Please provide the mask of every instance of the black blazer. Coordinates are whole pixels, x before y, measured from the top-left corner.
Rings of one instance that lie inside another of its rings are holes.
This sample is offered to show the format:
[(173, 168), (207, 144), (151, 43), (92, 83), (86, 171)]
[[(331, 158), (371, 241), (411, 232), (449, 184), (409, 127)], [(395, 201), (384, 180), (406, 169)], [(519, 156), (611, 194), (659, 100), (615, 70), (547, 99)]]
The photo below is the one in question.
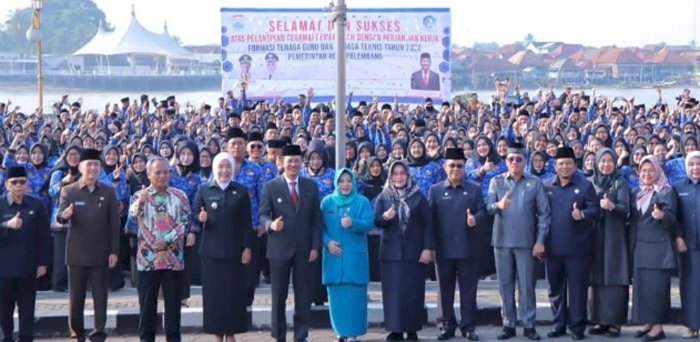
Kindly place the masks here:
[[(21, 205), (14, 204), (10, 206), (7, 199), (9, 195), (0, 196), (0, 213), (1, 217), (0, 232), (0, 278), (18, 278), (36, 276), (37, 266), (49, 266), (51, 241), (49, 230), (49, 222), (48, 215), (43, 203), (39, 199), (26, 195)], [(5, 226), (6, 222), (13, 218), (19, 210), (22, 221), (22, 227), (18, 230), (13, 230)]]
[(434, 250), (434, 237), (432, 221), (429, 205), (425, 196), (419, 190), (405, 200), (410, 208), (410, 215), (407, 227), (404, 232), (402, 232), (397, 214), (394, 218), (388, 221), (383, 218), (383, 213), (390, 208), (393, 203), (398, 209), (398, 205), (386, 192), (382, 192), (377, 198), (374, 209), (375, 221), (375, 225), (382, 230), (379, 259), (390, 261), (413, 261), (418, 262), (420, 255), (423, 250)]
[[(633, 253), (633, 263), (635, 268), (666, 269), (675, 269), (677, 265), (674, 246), (677, 204), (675, 193), (669, 187), (653, 195), (649, 208), (645, 213), (641, 213), (636, 207), (637, 204), (632, 204), (630, 225), (631, 229), (630, 236), (631, 246)], [(651, 214), (655, 204), (659, 204), (664, 212), (664, 218), (660, 221), (653, 218)], [(632, 195), (632, 199), (634, 203), (640, 188), (636, 188)]]
[(202, 224), (199, 252), (201, 256), (216, 258), (240, 258), (243, 249), (251, 247), (255, 236), (252, 224), (251, 201), (247, 188), (239, 183), (231, 182), (224, 191), (213, 180), (200, 186), (194, 200), (192, 211), (197, 221), (202, 207), (206, 210), (208, 218), (207, 222)]
[[(322, 240), (323, 224), (320, 206), (320, 197), (317, 184), (312, 180), (299, 176), (297, 185), (300, 204), (298, 211), (293, 206), (289, 189), (284, 176), (278, 176), (264, 185), (260, 202), (260, 222), (268, 231), (268, 242), (266, 256), (270, 259), (290, 259), (297, 253), (308, 254), (312, 248), (320, 252)], [(283, 217), (284, 227), (281, 231), (277, 232), (270, 229), (271, 222), (281, 216)]]

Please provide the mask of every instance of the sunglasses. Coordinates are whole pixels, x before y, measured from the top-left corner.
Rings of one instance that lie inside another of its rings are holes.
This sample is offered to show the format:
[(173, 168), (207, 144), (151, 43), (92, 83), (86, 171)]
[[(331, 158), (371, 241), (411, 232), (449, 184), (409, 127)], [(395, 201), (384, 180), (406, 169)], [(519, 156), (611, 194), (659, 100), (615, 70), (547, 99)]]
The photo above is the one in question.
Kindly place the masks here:
[(451, 169), (462, 169), (466, 166), (463, 164), (447, 164), (447, 167)]
[(12, 185), (25, 185), (27, 182), (27, 180), (23, 179), (20, 179), (16, 180), (11, 180), (8, 182)]
[(515, 156), (513, 157), (509, 157), (505, 160), (510, 163), (522, 163), (524, 160), (524, 158), (519, 156)]
[(250, 147), (252, 149), (263, 149), (264, 146), (261, 144), (251, 144)]

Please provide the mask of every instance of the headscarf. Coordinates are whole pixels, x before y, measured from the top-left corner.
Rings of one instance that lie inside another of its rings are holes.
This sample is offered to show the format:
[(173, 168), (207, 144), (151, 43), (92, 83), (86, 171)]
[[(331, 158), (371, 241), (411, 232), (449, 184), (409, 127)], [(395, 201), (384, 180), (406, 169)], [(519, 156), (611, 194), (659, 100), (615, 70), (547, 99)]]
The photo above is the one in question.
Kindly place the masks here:
[[(48, 148), (45, 144), (41, 143), (34, 143), (31, 147), (29, 151), (29, 162), (37, 169), (41, 169), (47, 166), (48, 164), (48, 160), (49, 156), (48, 152)], [(32, 151), (36, 148), (40, 148), (42, 155), (43, 153), (43, 158), (41, 163), (37, 165), (33, 164), (32, 160), (31, 159), (31, 155)]]
[(685, 150), (686, 143), (691, 140), (695, 142), (696, 147), (700, 147), (698, 143), (698, 141), (696, 137), (692, 135), (685, 135), (681, 140), (681, 144), (680, 148), (684, 156), (687, 156), (688, 154)]
[(131, 171), (133, 176), (129, 178), (129, 184), (132, 194), (141, 189), (142, 186), (150, 187), (150, 181), (148, 177), (146, 169), (139, 172), (134, 167), (135, 162), (137, 159), (141, 160), (145, 163), (148, 163), (148, 158), (142, 153), (135, 153), (130, 160), (130, 165)]
[(386, 156), (385, 157), (380, 159), (380, 158), (377, 157), (378, 161), (379, 159), (382, 165), (390, 158), (391, 152), (386, 146), (385, 144), (377, 144), (375, 147), (374, 155), (378, 157), (378, 153), (379, 149), (383, 148), (386, 152)]
[(638, 150), (640, 150), (644, 153), (645, 157), (647, 155), (647, 151), (645, 147), (646, 146), (640, 145), (636, 146), (632, 149), (632, 153), (630, 153), (629, 160), (629, 165), (638, 173), (640, 165), (635, 163), (634, 158), (634, 156)]
[[(409, 198), (420, 190), (411, 177), (408, 165), (403, 160), (393, 161), (388, 170), (388, 177), (383, 191), (389, 196), (393, 203), (398, 203), (397, 209), (399, 224), (403, 234), (406, 230), (410, 216), (410, 207), (407, 202), (408, 197)], [(402, 188), (396, 188), (391, 179), (393, 171), (398, 166), (403, 166), (407, 174), (407, 178), (406, 185)]]
[[(309, 171), (311, 176), (320, 176), (325, 170), (328, 164), (328, 156), (326, 152), (326, 146), (323, 140), (316, 139), (311, 141), (308, 146), (306, 151), (305, 156), (306, 165)], [(310, 162), (311, 158), (314, 153), (318, 155), (321, 159), (321, 167), (318, 169), (311, 169)]]
[[(120, 151), (118, 147), (117, 146), (106, 144), (102, 151), (102, 167), (105, 173), (109, 174), (113, 173), (115, 169), (119, 163), (119, 159)], [(115, 151), (117, 155), (117, 162), (113, 165), (108, 165), (106, 161), (106, 157), (107, 155), (111, 150), (115, 150)]]
[[(351, 204), (357, 197), (357, 180), (355, 175), (349, 168), (343, 168), (336, 171), (334, 182), (335, 187), (334, 191), (331, 196), (333, 200), (337, 206), (346, 206)], [(339, 183), (340, 179), (343, 174), (348, 174), (351, 176), (352, 184), (352, 188), (350, 193), (346, 195), (342, 193), (339, 187)]]
[[(221, 190), (225, 190), (229, 185), (233, 179), (233, 170), (235, 167), (235, 162), (233, 157), (229, 153), (225, 152), (219, 152), (214, 158), (212, 162), (213, 173), (213, 177), (212, 181), (218, 185)], [(229, 161), (232, 169), (231, 176), (228, 180), (223, 182), (219, 180), (219, 174), (217, 170), (217, 164), (225, 160)]]
[(600, 140), (604, 148), (605, 147), (612, 147), (613, 145), (612, 146), (613, 141), (611, 133), (610, 128), (604, 124), (600, 124), (595, 128), (593, 136), (595, 136), (595, 135), (600, 128), (603, 128), (607, 133), (607, 137), (605, 141)]
[(685, 158), (685, 166), (688, 177), (689, 178), (690, 178), (690, 174), (689, 165), (690, 160), (694, 158), (700, 157), (700, 151), (698, 150), (688, 153), (687, 156)]
[[(371, 200), (375, 198), (381, 191), (386, 182), (387, 178), (387, 172), (382, 163), (381, 160), (376, 157), (370, 157), (368, 160), (366, 169), (365, 174), (361, 176), (363, 182), (367, 185), (372, 185), (364, 187), (364, 194), (367, 198)], [(371, 168), (374, 163), (378, 163), (381, 169), (379, 176), (374, 177), (371, 173)]]
[(430, 131), (424, 135), (423, 140), (427, 145), (427, 141), (429, 137), (434, 137), (436, 140), (438, 144), (437, 154), (433, 156), (430, 156), (429, 152), (426, 147), (426, 154), (431, 160), (436, 161), (441, 159), (442, 157), (441, 149), (440, 140), (439, 136), (434, 132)]
[[(424, 143), (419, 139), (415, 139), (410, 141), (407, 153), (408, 157), (409, 165), (413, 167), (419, 167), (423, 166), (427, 164), (431, 161), (427, 154), (427, 151)], [(419, 144), (421, 146), (423, 153), (419, 156), (414, 156), (411, 152), (411, 146), (415, 144)]]
[(582, 166), (582, 170), (586, 176), (586, 177), (590, 177), (593, 176), (593, 173), (595, 169), (595, 165), (593, 165), (593, 169), (589, 170), (586, 169), (585, 166), (586, 159), (591, 155), (593, 155), (594, 157), (594, 162), (595, 164), (595, 154), (592, 152), (588, 151), (584, 154)]
[[(616, 179), (618, 171), (617, 170), (616, 162), (618, 158), (614, 150), (610, 148), (606, 147), (602, 147), (596, 152), (594, 160), (594, 165), (592, 182), (598, 193), (601, 193), (607, 191)], [(613, 170), (611, 174), (605, 175), (601, 173), (598, 166), (601, 160), (606, 154), (611, 155), (613, 164)]]
[[(205, 146), (204, 146), (200, 148), (200, 175), (204, 180), (209, 179), (212, 173), (213, 158), (214, 158), (209, 147)], [(205, 167), (201, 166), (201, 153), (206, 151), (208, 153), (212, 162), (208, 167)]]
[[(169, 160), (171, 160), (171, 159), (175, 153), (175, 150), (172, 143), (168, 140), (166, 140), (160, 142), (160, 146), (157, 152), (155, 150), (154, 152), (158, 155)], [(162, 156), (160, 150), (162, 149), (163, 145), (169, 146), (171, 154), (168, 156)]]
[(653, 155), (643, 157), (640, 163), (640, 169), (643, 164), (647, 162), (651, 163), (655, 169), (657, 177), (653, 184), (649, 185), (642, 184), (640, 180), (640, 191), (636, 197), (636, 201), (637, 209), (644, 214), (648, 209), (653, 195), (666, 187), (670, 186), (667, 178), (657, 157)]
[(476, 157), (481, 164), (485, 163), (487, 159), (496, 165), (500, 164), (501, 158), (498, 154), (496, 147), (490, 139), (485, 136), (481, 135), (475, 139), (475, 146), (478, 146), (479, 142), (483, 140), (488, 144), (489, 151), (487, 156), (483, 157), (476, 153)]
[(357, 144), (354, 140), (350, 140), (345, 143), (345, 148), (350, 147), (353, 151), (354, 149), (354, 157), (353, 159), (349, 159), (345, 158), (346, 159), (346, 163), (345, 167), (351, 168), (354, 164), (355, 162), (358, 158), (358, 149)]
[[(547, 169), (547, 163), (549, 158), (545, 152), (541, 151), (534, 151), (530, 157), (530, 161), (529, 168), (530, 169), (529, 173), (537, 177), (540, 177), (546, 173)], [(541, 170), (536, 170), (534, 166), (534, 159), (536, 155), (539, 155), (543, 160), (543, 164), (544, 164)]]
[[(177, 165), (182, 176), (186, 176), (191, 173), (192, 174), (198, 173), (200, 169), (199, 156), (199, 149), (196, 143), (192, 141), (187, 140), (181, 145), (177, 151), (176, 156), (178, 160), (178, 165)], [(180, 157), (184, 149), (189, 149), (193, 155), (193, 162), (189, 165), (183, 165), (180, 160)]]

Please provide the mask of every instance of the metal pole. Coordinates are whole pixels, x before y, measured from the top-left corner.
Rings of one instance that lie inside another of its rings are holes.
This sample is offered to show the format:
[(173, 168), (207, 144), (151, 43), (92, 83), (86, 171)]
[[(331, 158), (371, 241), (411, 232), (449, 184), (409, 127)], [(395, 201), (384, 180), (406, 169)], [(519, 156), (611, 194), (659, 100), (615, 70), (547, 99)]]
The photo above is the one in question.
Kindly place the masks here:
[(335, 23), (336, 43), (336, 77), (337, 85), (336, 90), (335, 105), (336, 109), (335, 113), (335, 135), (336, 139), (335, 152), (335, 160), (336, 170), (345, 166), (345, 127), (346, 125), (345, 106), (346, 74), (345, 55), (346, 48), (345, 41), (345, 35), (346, 9), (345, 0), (337, 0), (337, 6), (333, 6), (333, 19)]
[(38, 62), (38, 68), (37, 79), (39, 108), (41, 108), (43, 115), (43, 83), (42, 74), (43, 70), (42, 63), (42, 45), (41, 40), (37, 40)]

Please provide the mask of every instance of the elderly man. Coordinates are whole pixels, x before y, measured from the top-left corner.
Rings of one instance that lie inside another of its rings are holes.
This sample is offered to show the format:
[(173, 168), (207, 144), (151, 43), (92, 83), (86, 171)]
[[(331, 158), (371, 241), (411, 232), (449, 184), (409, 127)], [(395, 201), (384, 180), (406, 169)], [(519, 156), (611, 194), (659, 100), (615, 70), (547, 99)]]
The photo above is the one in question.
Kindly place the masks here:
[(156, 333), (158, 292), (162, 285), (165, 308), (165, 333), (168, 342), (180, 342), (180, 290), (184, 265), (183, 255), (185, 240), (185, 233), (188, 229), (191, 217), (191, 208), (186, 194), (182, 191), (169, 186), (170, 176), (169, 162), (160, 156), (148, 161), (146, 168), (151, 185), (135, 194), (129, 209), (130, 221), (138, 222), (137, 243), (137, 283), (140, 309), (139, 332), (140, 340), (154, 342)]
[(531, 340), (541, 339), (534, 326), (536, 312), (535, 289), (535, 257), (543, 261), (545, 250), (545, 241), (549, 230), (550, 208), (543, 184), (540, 179), (524, 172), (526, 160), (524, 145), (515, 142), (508, 150), (506, 162), (509, 171), (493, 178), (490, 183), (487, 200), (487, 209), (490, 214), (495, 215), (492, 244), (493, 243), (502, 307), (503, 330), (497, 337), (500, 341), (516, 336), (515, 326), (517, 318), (515, 300), (515, 285), (517, 280), (519, 296), (518, 308), (524, 327), (524, 335)]
[(592, 183), (576, 173), (575, 156), (572, 147), (562, 147), (557, 150), (555, 164), (557, 176), (544, 182), (551, 208), (556, 206), (562, 210), (552, 210), (549, 234), (546, 240), (547, 257), (546, 264), (547, 279), (549, 283), (549, 296), (553, 317), (553, 326), (547, 337), (556, 337), (564, 335), (567, 321), (574, 340), (580, 340), (584, 338), (589, 270), (588, 265), (591, 253), (593, 224), (600, 216), (599, 200)]
[(69, 270), (69, 291), (70, 301), (69, 324), (72, 338), (81, 341), (85, 341), (84, 322), (84, 307), (88, 281), (91, 285), (94, 305), (94, 330), (90, 335), (90, 341), (103, 341), (107, 338), (105, 331), (107, 304), (109, 268), (115, 268), (118, 261), (120, 229), (119, 203), (113, 188), (100, 183), (98, 179), (101, 169), (101, 152), (94, 149), (82, 150), (79, 167), (80, 180), (62, 188), (60, 197), (57, 221), (62, 224), (68, 224), (68, 233), (66, 243), (66, 264)]
[(16, 305), (18, 307), (19, 321), (19, 342), (32, 341), (34, 336), (33, 328), (35, 303), (37, 287), (37, 279), (47, 273), (47, 266), (50, 259), (50, 240), (48, 215), (44, 206), (39, 199), (26, 195), (28, 190), (27, 181), (27, 174), (24, 167), (10, 167), (7, 171), (7, 179), (4, 184), (8, 192), (0, 201), (0, 214), (2, 218), (0, 225), (0, 260), (6, 261), (0, 264), (0, 326), (4, 335), (2, 341), (13, 341), (13, 313)]

